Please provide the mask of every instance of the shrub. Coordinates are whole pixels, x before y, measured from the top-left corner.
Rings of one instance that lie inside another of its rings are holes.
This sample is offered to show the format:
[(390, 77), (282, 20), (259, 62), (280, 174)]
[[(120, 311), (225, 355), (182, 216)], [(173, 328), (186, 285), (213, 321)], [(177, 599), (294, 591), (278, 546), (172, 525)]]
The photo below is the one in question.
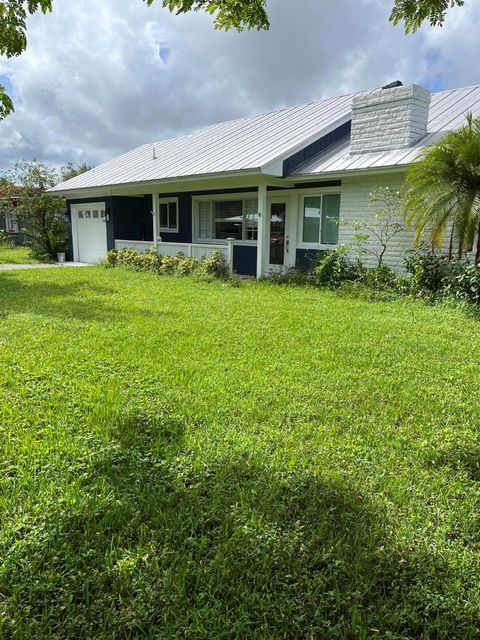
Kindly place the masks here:
[(227, 274), (227, 267), (226, 262), (223, 256), (219, 250), (215, 249), (212, 253), (212, 256), (208, 258), (205, 257), (201, 259), (198, 270), (200, 274), (207, 276), (221, 277), (225, 277)]
[(161, 265), (159, 271), (162, 275), (173, 275), (178, 269), (180, 261), (184, 259), (182, 254), (179, 256), (174, 256), (166, 255), (161, 258)]
[(467, 301), (474, 304), (480, 304), (480, 265), (461, 259), (450, 262), (450, 273), (444, 278), (444, 291), (446, 295), (451, 295), (458, 299)]
[(404, 262), (407, 273), (411, 274), (411, 286), (412, 292), (418, 295), (425, 295), (438, 294), (443, 288), (450, 269), (449, 263), (446, 257), (434, 252), (423, 249), (419, 251), (409, 253), (406, 257)]
[(123, 266), (133, 270), (165, 275), (178, 275), (183, 276), (197, 274), (202, 277), (214, 278), (226, 276), (227, 272), (226, 264), (222, 254), (216, 249), (211, 257), (198, 260), (191, 257), (187, 257), (181, 252), (173, 256), (160, 256), (154, 248), (146, 252), (138, 252), (131, 248), (126, 248), (119, 250), (114, 249), (108, 252), (103, 264), (108, 267)]
[(113, 249), (109, 251), (108, 252), (104, 260), (104, 266), (109, 267), (113, 267), (117, 265), (118, 261), (118, 256), (119, 252), (117, 249)]
[(191, 257), (186, 257), (180, 260), (177, 268), (179, 275), (184, 276), (190, 275), (194, 273), (198, 267), (198, 261)]
[(388, 266), (384, 262), (379, 266), (368, 269), (363, 269), (360, 278), (361, 282), (368, 287), (378, 290), (388, 289), (392, 289), (396, 288), (398, 277), (396, 273)]
[(312, 282), (318, 286), (338, 287), (345, 282), (352, 282), (358, 280), (362, 274), (364, 270), (359, 260), (353, 261), (348, 255), (344, 246), (321, 258), (312, 271)]

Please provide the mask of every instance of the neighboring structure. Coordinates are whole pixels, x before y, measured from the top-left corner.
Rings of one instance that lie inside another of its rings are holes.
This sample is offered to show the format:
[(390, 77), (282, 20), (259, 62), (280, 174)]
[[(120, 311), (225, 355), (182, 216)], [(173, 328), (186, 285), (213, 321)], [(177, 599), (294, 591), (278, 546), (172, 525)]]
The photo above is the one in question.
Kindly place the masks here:
[[(447, 132), (463, 125), (468, 111), (480, 117), (480, 85), (433, 94), (418, 85), (403, 86), (397, 82), (384, 88), (353, 95), (344, 96), (214, 125), (185, 136), (140, 147), (49, 190), (67, 198), (71, 214), (74, 260), (92, 262), (101, 260), (109, 248), (132, 247), (141, 250), (155, 246), (161, 255), (183, 252), (196, 257), (210, 254), (214, 248), (220, 248), (236, 273), (260, 277), (286, 266), (305, 263), (318, 252), (350, 241), (354, 232), (350, 225), (338, 225), (338, 219), (362, 219), (369, 215), (368, 199), (370, 192), (381, 185), (399, 189), (406, 168), (424, 146), (439, 141)], [(411, 245), (411, 235), (406, 233), (396, 237), (386, 256), (386, 261), (394, 267), (401, 268), (405, 250)]]
[(24, 244), (25, 238), (24, 234), (22, 232), (23, 226), (22, 221), (17, 218), (15, 209), (22, 196), (20, 187), (19, 190), (15, 195), (8, 194), (0, 189), (0, 235), (5, 236), (10, 243), (14, 246)]

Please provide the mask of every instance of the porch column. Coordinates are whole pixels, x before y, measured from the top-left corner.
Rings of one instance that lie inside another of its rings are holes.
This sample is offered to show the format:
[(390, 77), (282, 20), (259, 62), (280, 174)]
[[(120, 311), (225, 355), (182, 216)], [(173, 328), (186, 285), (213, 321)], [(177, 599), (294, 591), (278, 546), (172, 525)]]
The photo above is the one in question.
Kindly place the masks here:
[(263, 276), (268, 257), (268, 236), (269, 224), (267, 206), (267, 189), (266, 185), (259, 185), (258, 190), (258, 218), (257, 261), (257, 271), (256, 276), (258, 280)]
[(155, 249), (158, 250), (158, 237), (159, 205), (159, 201), (158, 194), (154, 193), (152, 195), (152, 206), (153, 228), (153, 241)]

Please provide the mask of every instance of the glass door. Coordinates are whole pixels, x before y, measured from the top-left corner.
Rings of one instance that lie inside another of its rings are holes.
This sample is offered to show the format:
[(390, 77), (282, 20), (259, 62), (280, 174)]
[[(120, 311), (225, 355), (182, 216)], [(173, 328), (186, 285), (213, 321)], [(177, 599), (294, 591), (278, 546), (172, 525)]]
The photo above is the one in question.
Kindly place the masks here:
[(287, 202), (271, 202), (269, 206), (270, 222), (269, 260), (269, 265), (274, 268), (282, 267), (285, 263), (285, 252), (288, 251), (288, 238), (286, 234), (286, 224)]

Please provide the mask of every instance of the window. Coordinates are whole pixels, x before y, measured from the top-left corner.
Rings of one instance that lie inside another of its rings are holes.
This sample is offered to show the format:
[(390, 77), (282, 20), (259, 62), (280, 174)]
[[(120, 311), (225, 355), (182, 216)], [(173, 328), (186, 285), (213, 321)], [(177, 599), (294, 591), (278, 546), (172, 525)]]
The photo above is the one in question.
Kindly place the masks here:
[(237, 240), (256, 240), (258, 225), (258, 202), (256, 198), (243, 199), (203, 200), (197, 200), (195, 222), (195, 235), (198, 240), (224, 240), (228, 238), (233, 238)]
[(306, 196), (303, 200), (303, 218), (302, 241), (305, 244), (311, 244), (334, 245), (338, 244), (338, 226), (340, 207), (340, 194), (326, 194), (319, 196)]
[(232, 200), (230, 201), (216, 201), (213, 203), (214, 207), (215, 225), (215, 239), (225, 239), (231, 237), (238, 240), (242, 239), (243, 235), (243, 203), (240, 199), (239, 201)]
[(178, 208), (176, 199), (160, 199), (159, 206), (159, 230), (173, 233), (178, 232)]

